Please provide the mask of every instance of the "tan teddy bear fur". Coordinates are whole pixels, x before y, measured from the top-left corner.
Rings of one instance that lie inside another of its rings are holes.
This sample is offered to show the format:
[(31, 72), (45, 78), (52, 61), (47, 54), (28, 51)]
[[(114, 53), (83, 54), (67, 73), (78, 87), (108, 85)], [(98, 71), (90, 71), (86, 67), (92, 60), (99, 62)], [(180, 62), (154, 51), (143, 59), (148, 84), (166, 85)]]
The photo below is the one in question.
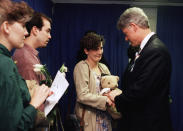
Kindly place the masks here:
[[(106, 76), (102, 76), (101, 79), (101, 87), (104, 88), (110, 88), (111, 91), (114, 90), (119, 94), (123, 93), (122, 92), (118, 87), (117, 89), (118, 85), (119, 78), (118, 76), (110, 75), (104, 75)], [(117, 119), (121, 118), (121, 113), (116, 111), (118, 110), (114, 107), (111, 106), (107, 108), (108, 112), (109, 112), (113, 119)]]

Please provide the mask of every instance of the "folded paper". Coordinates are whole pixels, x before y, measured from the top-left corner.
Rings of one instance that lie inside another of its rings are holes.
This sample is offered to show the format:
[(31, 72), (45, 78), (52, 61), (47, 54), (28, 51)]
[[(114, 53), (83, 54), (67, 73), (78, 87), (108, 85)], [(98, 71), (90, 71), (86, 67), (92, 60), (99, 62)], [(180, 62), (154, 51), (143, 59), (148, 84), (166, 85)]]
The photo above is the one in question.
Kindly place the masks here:
[(63, 95), (64, 93), (67, 89), (69, 85), (69, 84), (65, 77), (65, 73), (60, 73), (62, 72), (58, 71), (52, 84), (50, 90), (53, 91), (53, 94), (46, 99), (44, 111), (45, 113), (45, 115), (46, 117), (53, 108)]

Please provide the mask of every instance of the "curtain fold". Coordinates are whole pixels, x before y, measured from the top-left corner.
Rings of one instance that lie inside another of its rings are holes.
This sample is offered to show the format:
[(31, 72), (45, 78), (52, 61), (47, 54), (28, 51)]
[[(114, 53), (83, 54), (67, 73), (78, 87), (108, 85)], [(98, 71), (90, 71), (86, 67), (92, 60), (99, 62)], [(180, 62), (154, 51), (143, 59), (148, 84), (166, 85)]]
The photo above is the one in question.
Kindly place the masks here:
[(183, 21), (183, 17), (181, 16), (181, 12), (183, 12), (183, 8), (181, 7), (160, 7), (158, 8), (157, 29), (157, 33), (162, 41), (165, 43), (169, 50), (171, 55), (172, 61), (172, 66), (173, 64), (172, 70), (171, 89), (171, 94), (173, 101), (171, 105), (172, 120), (174, 129), (174, 131), (183, 131), (183, 83), (183, 79), (182, 81), (183, 75), (183, 60), (182, 56), (183, 46), (182, 41)]
[[(62, 114), (62, 120), (64, 121), (65, 118), (70, 109), (70, 113), (74, 112), (75, 99), (76, 97), (74, 84), (73, 79), (73, 70), (76, 63), (76, 59), (79, 48), (79, 44), (80, 40), (86, 31), (91, 30), (96, 31), (98, 34), (103, 35), (106, 41), (104, 47), (104, 55), (105, 59), (110, 67), (110, 70), (113, 75), (121, 76), (128, 62), (127, 51), (128, 43), (125, 43), (123, 33), (117, 29), (116, 24), (120, 15), (128, 6), (126, 5), (111, 5), (79, 4), (54, 4), (49, 0), (23, 0), (26, 2), (35, 10), (44, 13), (50, 17), (51, 17), (53, 21), (52, 26), (52, 30), (51, 32), (52, 38), (46, 48), (39, 49), (40, 53), (39, 55), (42, 63), (47, 65), (48, 69), (51, 74), (53, 78), (63, 63), (67, 66), (69, 71), (66, 75), (66, 77), (69, 83), (69, 88), (67, 92), (61, 99), (59, 102), (60, 109)], [(16, 1), (22, 1), (20, 0), (13, 0)]]
[(70, 83), (68, 92), (66, 98), (65, 97), (66, 102), (61, 99), (61, 110), (66, 114), (68, 113), (67, 110), (68, 105), (71, 106), (71, 112), (73, 112), (74, 108), (76, 94), (75, 93), (75, 89), (73, 79), (73, 70), (77, 60), (76, 60), (78, 49), (79, 51), (80, 40), (86, 31), (90, 30), (95, 31), (99, 34), (104, 36), (105, 40), (104, 51), (104, 55), (105, 59), (109, 65), (111, 73), (115, 75), (121, 76), (125, 67), (126, 67), (128, 61), (127, 56), (127, 51), (128, 43), (125, 43), (123, 33), (117, 29), (116, 24), (120, 15), (128, 6), (124, 5), (105, 5), (83, 4), (54, 4), (53, 24), (53, 31), (52, 29), (53, 35), (52, 44), (50, 44), (50, 52), (49, 54), (52, 59), (52, 63), (51, 72), (54, 74), (63, 62), (68, 67), (69, 71), (67, 74), (67, 79)]

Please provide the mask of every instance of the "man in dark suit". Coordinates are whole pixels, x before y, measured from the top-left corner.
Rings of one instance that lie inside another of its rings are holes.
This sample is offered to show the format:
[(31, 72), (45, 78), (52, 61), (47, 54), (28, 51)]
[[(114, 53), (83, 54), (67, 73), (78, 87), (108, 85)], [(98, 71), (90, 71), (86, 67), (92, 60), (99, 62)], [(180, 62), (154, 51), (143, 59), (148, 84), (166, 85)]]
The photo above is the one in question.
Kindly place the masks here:
[(123, 93), (120, 95), (114, 91), (110, 92), (109, 96), (114, 102), (118, 111), (122, 112), (122, 131), (172, 131), (170, 116), (169, 101), (169, 95), (171, 72), (171, 59), (168, 50), (162, 42), (155, 33), (150, 31), (148, 18), (141, 8), (134, 7), (126, 10), (120, 17), (118, 22), (118, 26), (122, 31), (125, 35), (125, 40), (130, 42), (132, 47), (139, 46), (140, 48), (136, 54), (132, 64), (125, 71), (122, 83), (123, 83)]

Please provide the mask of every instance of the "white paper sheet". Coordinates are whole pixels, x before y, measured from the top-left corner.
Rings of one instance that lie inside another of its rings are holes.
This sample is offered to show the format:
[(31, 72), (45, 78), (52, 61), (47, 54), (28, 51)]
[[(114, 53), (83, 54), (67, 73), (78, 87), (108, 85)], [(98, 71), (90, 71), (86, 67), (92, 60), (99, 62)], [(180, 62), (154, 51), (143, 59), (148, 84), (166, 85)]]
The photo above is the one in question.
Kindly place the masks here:
[(68, 81), (65, 78), (65, 73), (60, 73), (62, 72), (58, 71), (52, 84), (50, 90), (53, 91), (53, 94), (46, 99), (44, 111), (46, 117), (53, 108), (59, 100), (61, 98), (68, 87), (69, 85)]

